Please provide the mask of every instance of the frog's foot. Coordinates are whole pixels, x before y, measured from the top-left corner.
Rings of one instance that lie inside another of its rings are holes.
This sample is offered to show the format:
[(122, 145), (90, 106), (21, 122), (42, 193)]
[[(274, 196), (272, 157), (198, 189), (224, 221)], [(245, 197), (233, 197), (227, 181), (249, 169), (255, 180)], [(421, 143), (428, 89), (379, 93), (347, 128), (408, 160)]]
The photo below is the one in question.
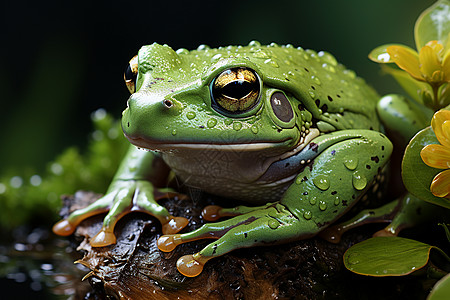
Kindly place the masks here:
[(401, 201), (401, 204), (397, 213), (390, 224), (385, 228), (375, 233), (374, 236), (396, 236), (404, 229), (419, 225), (433, 220), (436, 222), (445, 221), (448, 217), (446, 210), (442, 210), (440, 206), (421, 200), (408, 193)]
[(168, 252), (174, 250), (176, 246), (180, 244), (197, 240), (211, 238), (218, 240), (208, 245), (199, 252), (194, 254), (181, 257), (177, 262), (177, 268), (184, 276), (191, 277), (195, 277), (201, 273), (206, 262), (213, 258), (217, 257), (239, 248), (245, 248), (260, 245), (265, 245), (281, 243), (291, 240), (312, 237), (318, 230), (314, 222), (309, 222), (303, 219), (301, 220), (292, 215), (283, 205), (275, 204), (273, 206), (265, 209), (255, 210), (250, 213), (237, 216), (228, 220), (215, 223), (206, 224), (194, 231), (185, 234), (165, 235), (160, 237), (157, 243), (158, 247), (161, 251)]
[(343, 234), (349, 230), (360, 226), (365, 224), (374, 223), (384, 223), (391, 222), (394, 218), (399, 209), (399, 202), (396, 200), (376, 209), (367, 209), (360, 212), (355, 216), (349, 220), (345, 222), (335, 225), (329, 227), (320, 232), (319, 236), (331, 243), (339, 243)]
[(179, 195), (169, 190), (155, 190), (149, 182), (145, 181), (128, 181), (126, 182), (121, 182), (119, 188), (114, 190), (87, 207), (76, 211), (70, 214), (68, 218), (59, 222), (53, 227), (53, 231), (57, 234), (66, 236), (72, 234), (80, 223), (84, 220), (92, 216), (109, 211), (104, 219), (102, 228), (98, 234), (93, 237), (90, 241), (91, 246), (96, 247), (104, 247), (116, 243), (116, 238), (114, 234), (114, 228), (118, 221), (125, 215), (134, 211), (138, 211), (147, 213), (157, 218), (162, 223), (162, 230), (164, 234), (172, 234), (177, 232), (184, 228), (188, 223), (188, 219), (181, 217), (175, 217), (169, 214), (167, 210), (155, 201), (159, 199)]

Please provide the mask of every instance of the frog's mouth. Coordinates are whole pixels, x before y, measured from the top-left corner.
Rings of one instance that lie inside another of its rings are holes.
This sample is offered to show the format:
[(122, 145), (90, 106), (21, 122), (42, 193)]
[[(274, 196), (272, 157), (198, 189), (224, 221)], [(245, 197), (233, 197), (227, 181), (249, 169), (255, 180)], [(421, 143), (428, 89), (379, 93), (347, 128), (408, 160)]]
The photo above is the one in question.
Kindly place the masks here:
[(134, 145), (139, 148), (149, 151), (168, 152), (172, 152), (180, 150), (195, 151), (203, 150), (220, 151), (251, 152), (262, 152), (266, 151), (276, 155), (276, 152), (280, 152), (282, 158), (288, 157), (298, 152), (306, 146), (312, 140), (321, 133), (316, 129), (311, 129), (309, 133), (301, 137), (296, 143), (290, 138), (276, 142), (264, 141), (257, 141), (245, 143), (223, 143), (211, 142), (207, 143), (197, 142), (164, 142), (139, 136), (132, 136), (125, 134), (126, 138)]
[(241, 143), (194, 143), (185, 143), (181, 142), (177, 143), (173, 143), (158, 142), (140, 137), (133, 137), (125, 135), (128, 140), (134, 145), (139, 148), (151, 151), (159, 151), (166, 152), (164, 151), (185, 150), (202, 150), (209, 149), (207, 150), (230, 151), (240, 151), (244, 152), (251, 151), (260, 151), (265, 149), (269, 149), (286, 146), (291, 142), (290, 138), (283, 141), (275, 142), (263, 142)]

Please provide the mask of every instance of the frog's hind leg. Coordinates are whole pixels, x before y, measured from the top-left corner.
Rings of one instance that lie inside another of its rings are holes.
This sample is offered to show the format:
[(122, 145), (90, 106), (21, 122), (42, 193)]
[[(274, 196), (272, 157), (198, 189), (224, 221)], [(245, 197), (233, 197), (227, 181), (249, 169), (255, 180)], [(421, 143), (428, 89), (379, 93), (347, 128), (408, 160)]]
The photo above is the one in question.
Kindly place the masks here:
[(320, 232), (319, 236), (331, 243), (339, 243), (343, 234), (349, 230), (360, 226), (365, 224), (374, 223), (385, 223), (392, 222), (396, 214), (399, 210), (400, 204), (398, 200), (394, 200), (379, 208), (373, 209), (366, 209), (360, 212), (356, 215), (350, 219), (346, 221), (336, 225), (331, 226)]
[(404, 229), (419, 225), (432, 219), (437, 220), (446, 216), (440, 207), (419, 199), (408, 193), (403, 197), (386, 204), (380, 208), (374, 209), (367, 209), (362, 211), (348, 221), (329, 227), (320, 233), (319, 235), (326, 240), (333, 243), (338, 243), (344, 233), (351, 229), (365, 224), (374, 223), (390, 223), (388, 226), (374, 233), (374, 236), (396, 236)]
[(288, 210), (283, 205), (276, 203), (267, 208), (253, 211), (248, 213), (237, 216), (231, 219), (215, 223), (206, 224), (194, 231), (188, 233), (162, 236), (158, 241), (158, 247), (161, 251), (168, 252), (172, 251), (177, 245), (201, 239), (206, 239), (213, 238), (218, 240), (209, 244), (199, 252), (191, 255), (186, 255), (180, 258), (177, 262), (177, 269), (184, 275), (188, 277), (193, 277), (198, 275), (202, 272), (204, 264), (211, 259), (222, 255), (238, 248), (245, 248), (259, 245), (274, 244), (302, 238), (307, 238), (313, 235), (317, 230), (316, 225), (303, 219), (299, 220)]

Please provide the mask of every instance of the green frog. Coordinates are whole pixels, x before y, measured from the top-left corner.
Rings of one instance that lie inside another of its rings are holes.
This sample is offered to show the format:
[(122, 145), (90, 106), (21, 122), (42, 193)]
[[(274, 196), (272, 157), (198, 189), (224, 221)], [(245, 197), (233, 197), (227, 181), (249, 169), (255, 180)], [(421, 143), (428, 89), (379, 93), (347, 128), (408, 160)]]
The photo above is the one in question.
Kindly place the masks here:
[[(366, 195), (375, 192), (381, 184), (380, 177), (391, 155), (393, 145), (384, 134), (376, 109), (379, 98), (378, 94), (352, 71), (347, 69), (329, 53), (273, 44), (264, 46), (254, 41), (246, 46), (231, 46), (214, 49), (202, 45), (195, 50), (180, 49), (176, 51), (166, 45), (154, 44), (142, 47), (131, 61), (125, 74), (125, 82), (131, 94), (122, 118), (123, 131), (131, 146), (106, 194), (88, 207), (73, 212), (54, 226), (54, 232), (61, 235), (71, 235), (81, 221), (93, 215), (107, 212), (101, 231), (89, 241), (94, 248), (115, 244), (114, 226), (121, 217), (132, 211), (144, 211), (161, 221), (163, 235), (158, 240), (159, 250), (170, 252), (179, 244), (207, 238), (216, 239), (199, 252), (181, 257), (177, 263), (178, 270), (185, 276), (196, 276), (201, 273), (206, 262), (238, 248), (276, 244), (313, 237), (341, 217)], [(178, 194), (165, 186), (172, 171), (185, 184), (222, 197), (241, 200), (248, 205), (231, 208), (207, 205), (202, 212), (203, 219), (215, 221), (222, 217), (231, 217), (222, 221), (208, 223), (195, 231), (179, 234), (189, 221), (182, 216), (172, 216), (167, 209), (157, 203), (157, 199)]]

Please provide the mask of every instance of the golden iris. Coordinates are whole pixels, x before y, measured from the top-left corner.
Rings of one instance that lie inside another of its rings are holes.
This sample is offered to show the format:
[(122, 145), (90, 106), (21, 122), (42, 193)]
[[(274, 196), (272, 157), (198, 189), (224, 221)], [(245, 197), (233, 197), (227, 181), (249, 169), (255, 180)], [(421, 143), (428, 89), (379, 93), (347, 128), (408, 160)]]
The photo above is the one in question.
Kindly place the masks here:
[(254, 71), (248, 68), (240, 67), (236, 67), (224, 71), (216, 77), (212, 85), (212, 95), (215, 102), (219, 107), (229, 112), (238, 113), (246, 111), (253, 107), (257, 102), (260, 92), (260, 85), (258, 76)]

